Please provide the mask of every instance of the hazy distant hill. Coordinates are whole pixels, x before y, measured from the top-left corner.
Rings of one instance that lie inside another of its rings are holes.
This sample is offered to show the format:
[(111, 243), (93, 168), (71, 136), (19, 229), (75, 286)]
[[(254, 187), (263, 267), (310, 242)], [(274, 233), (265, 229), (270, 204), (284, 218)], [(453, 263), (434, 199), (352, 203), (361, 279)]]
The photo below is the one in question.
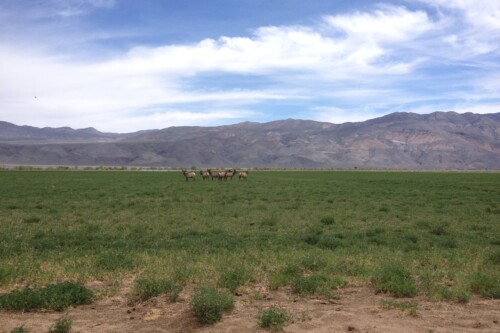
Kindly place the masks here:
[(500, 169), (500, 113), (483, 115), (468, 113), (436, 112), (430, 114), (396, 113), (363, 122), (336, 124), (292, 119), (263, 123), (246, 122), (228, 126), (208, 127), (178, 127), (124, 134), (102, 133), (92, 128), (75, 130), (70, 128), (37, 128), (0, 122), (0, 164), (59, 165), (171, 166), (176, 167), (284, 167), (307, 168), (383, 168), (460, 169)]

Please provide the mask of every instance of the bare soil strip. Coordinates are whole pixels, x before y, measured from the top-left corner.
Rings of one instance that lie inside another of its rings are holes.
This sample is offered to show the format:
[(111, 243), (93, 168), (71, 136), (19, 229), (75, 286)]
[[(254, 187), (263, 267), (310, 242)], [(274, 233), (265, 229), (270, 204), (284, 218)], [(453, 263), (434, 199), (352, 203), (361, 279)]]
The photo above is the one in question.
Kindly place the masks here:
[[(293, 320), (284, 328), (284, 332), (440, 332), (500, 332), (500, 300), (487, 300), (474, 296), (469, 304), (432, 302), (420, 297), (411, 298), (418, 303), (417, 317), (399, 309), (390, 309), (381, 305), (381, 300), (392, 300), (389, 296), (382, 294), (374, 294), (373, 290), (365, 287), (348, 287), (341, 291), (342, 297), (338, 300), (322, 300), (314, 298), (301, 298), (294, 296), (287, 290), (272, 292), (264, 291), (262, 299), (255, 299), (251, 290), (236, 297), (236, 306), (231, 313), (224, 315), (222, 321), (214, 325), (204, 326), (198, 324), (189, 306), (189, 302), (192, 288), (187, 287), (177, 302), (170, 304), (165, 295), (131, 307), (127, 303), (126, 291), (122, 291), (120, 295), (100, 299), (91, 305), (72, 308), (66, 311), (73, 321), (72, 332), (194, 332), (266, 332), (258, 324), (259, 309), (278, 304), (291, 313)], [(23, 326), (29, 332), (46, 332), (64, 313), (37, 311), (28, 313), (0, 312), (0, 332), (9, 332), (16, 327)], [(397, 299), (398, 302), (411, 300)]]

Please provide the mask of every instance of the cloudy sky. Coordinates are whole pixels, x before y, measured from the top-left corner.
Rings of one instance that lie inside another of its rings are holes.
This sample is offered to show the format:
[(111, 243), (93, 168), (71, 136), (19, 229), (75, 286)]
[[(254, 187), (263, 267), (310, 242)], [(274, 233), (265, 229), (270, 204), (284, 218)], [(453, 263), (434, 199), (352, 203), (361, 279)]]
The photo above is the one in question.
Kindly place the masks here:
[(424, 113), (443, 111), (486, 113), (500, 112), (500, 0), (406, 0), (399, 1), (343, 0), (0, 0), (0, 119), (20, 125), (84, 128), (94, 127), (101, 131), (124, 132), (184, 125), (210, 126), (249, 121), (263, 122), (285, 118), (308, 119), (337, 123), (365, 120), (398, 111)]

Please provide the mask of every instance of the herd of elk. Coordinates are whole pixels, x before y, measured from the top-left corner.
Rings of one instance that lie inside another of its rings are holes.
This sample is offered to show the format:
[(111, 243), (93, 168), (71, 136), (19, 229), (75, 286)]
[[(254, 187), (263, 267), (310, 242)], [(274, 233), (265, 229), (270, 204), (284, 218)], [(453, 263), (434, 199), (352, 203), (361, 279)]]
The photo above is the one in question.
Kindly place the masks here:
[[(230, 179), (231, 181), (237, 172), (236, 169), (232, 168), (231, 169), (219, 170), (208, 169), (206, 170), (200, 170), (200, 176), (205, 180), (213, 179), (222, 180), (227, 180)], [(182, 170), (182, 172), (187, 181), (191, 180), (196, 181), (196, 174), (194, 171), (190, 171)], [(248, 176), (248, 170), (240, 170), (238, 174), (239, 174), (239, 180), (246, 180)]]

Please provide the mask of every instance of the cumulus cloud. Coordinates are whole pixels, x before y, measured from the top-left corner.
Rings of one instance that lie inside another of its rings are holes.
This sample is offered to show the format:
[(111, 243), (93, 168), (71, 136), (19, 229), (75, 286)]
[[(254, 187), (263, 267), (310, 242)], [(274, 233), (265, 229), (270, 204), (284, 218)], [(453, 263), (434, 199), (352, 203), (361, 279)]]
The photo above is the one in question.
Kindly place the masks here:
[[(193, 45), (172, 45), (151, 48), (139, 47), (132, 49), (125, 57), (109, 63), (99, 64), (112, 71), (119, 72), (126, 70), (147, 73), (160, 72), (184, 76), (195, 75), (201, 72), (217, 71), (241, 74), (264, 74), (278, 72), (282, 70), (291, 71), (323, 73), (326, 69), (335, 72), (340, 76), (362, 72), (366, 74), (374, 73), (399, 74), (406, 72), (416, 62), (384, 58), (391, 53), (392, 44), (411, 41), (433, 28), (433, 24), (423, 11), (412, 12), (402, 7), (392, 7), (386, 6), (384, 11), (378, 10), (373, 13), (356, 13), (347, 15), (325, 16), (323, 27), (285, 26), (270, 26), (256, 29), (251, 37), (222, 37), (216, 40), (206, 39)], [(337, 32), (343, 33), (340, 37)]]

